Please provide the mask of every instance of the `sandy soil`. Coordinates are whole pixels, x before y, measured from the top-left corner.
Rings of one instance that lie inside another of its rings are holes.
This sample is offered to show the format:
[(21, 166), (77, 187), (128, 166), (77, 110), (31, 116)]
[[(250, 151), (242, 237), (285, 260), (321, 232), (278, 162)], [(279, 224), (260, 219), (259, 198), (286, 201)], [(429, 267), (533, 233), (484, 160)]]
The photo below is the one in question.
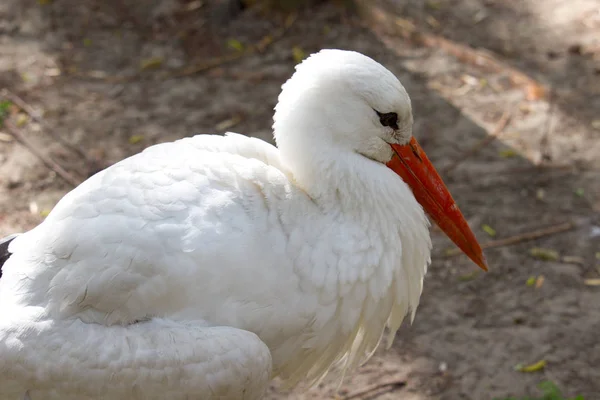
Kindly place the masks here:
[[(271, 116), (281, 84), (291, 75), (299, 48), (305, 53), (331, 47), (357, 50), (378, 59), (400, 77), (413, 99), (417, 137), (443, 175), (477, 235), (485, 242), (571, 222), (572, 230), (486, 250), (492, 271), (476, 275), (474, 266), (462, 256), (449, 256), (450, 242), (436, 229), (431, 230), (436, 250), (415, 324), (403, 327), (392, 350), (380, 352), (355, 375), (344, 380), (340, 394), (345, 398), (430, 400), (455, 399), (490, 399), (535, 394), (535, 385), (544, 380), (556, 381), (569, 395), (582, 394), (588, 400), (600, 399), (600, 287), (588, 284), (600, 277), (600, 36), (600, 13), (597, 1), (528, 0), (517, 2), (494, 0), (390, 0), (369, 2), (370, 18), (360, 18), (335, 5), (322, 5), (300, 12), (284, 33), (285, 18), (227, 5), (227, 1), (152, 0), (144, 3), (129, 1), (6, 0), (0, 3), (0, 86), (18, 95), (43, 115), (43, 124), (14, 112), (11, 119), (26, 138), (79, 179), (155, 143), (200, 133), (231, 130), (271, 140)], [(0, 128), (0, 236), (35, 226), (71, 187)], [(327, 381), (304, 394), (280, 392), (276, 381), (267, 399), (332, 399), (336, 382)], [(483, 49), (499, 62), (493, 65), (466, 56), (447, 44)], [(557, 250), (559, 259), (545, 261), (529, 255), (534, 246)], [(546, 360), (546, 368), (531, 374), (515, 371), (516, 364), (528, 364)], [(87, 161), (52, 138), (51, 132), (86, 151)], [(236, 48), (266, 43), (265, 36), (275, 40), (257, 52), (238, 56)], [(547, 88), (544, 97), (536, 84), (515, 76), (516, 70)], [(496, 135), (471, 156), (464, 155), (492, 133)], [(422, 41), (423, 33), (448, 40), (442, 44)], [(531, 276), (544, 278), (540, 288), (525, 284)], [(492, 239), (483, 228), (487, 224), (497, 232)], [(355, 393), (379, 385), (377, 389), (360, 396)], [(202, 72), (177, 76), (196, 67)]]

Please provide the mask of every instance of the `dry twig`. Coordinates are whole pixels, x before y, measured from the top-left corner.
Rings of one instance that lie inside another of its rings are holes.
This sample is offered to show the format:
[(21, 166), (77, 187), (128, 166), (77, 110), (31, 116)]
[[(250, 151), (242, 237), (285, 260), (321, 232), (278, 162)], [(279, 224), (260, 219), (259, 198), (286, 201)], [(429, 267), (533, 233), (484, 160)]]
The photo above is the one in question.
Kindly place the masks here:
[(540, 162), (544, 162), (551, 161), (550, 136), (551, 138), (553, 127), (553, 122), (556, 109), (556, 103), (554, 93), (554, 91), (550, 91), (549, 100), (549, 108), (546, 122), (544, 127), (544, 131), (542, 137), (540, 141), (540, 148), (541, 158)]
[(357, 399), (361, 398), (366, 395), (372, 393), (376, 391), (390, 392), (398, 389), (406, 385), (406, 380), (397, 379), (391, 381), (375, 384), (351, 393), (341, 398), (343, 400), (348, 400)]
[(82, 148), (70, 143), (50, 129), (41, 116), (35, 109), (21, 98), (6, 88), (1, 90), (0, 94), (14, 104), (24, 111), (35, 121), (40, 124), (43, 130), (54, 139), (65, 147), (77, 154), (89, 164), (95, 164), (95, 162), (89, 158), (85, 151)]
[[(575, 224), (572, 222), (566, 222), (560, 224), (512, 236), (507, 238), (489, 241), (481, 245), (482, 249), (502, 247), (536, 239), (543, 237), (568, 231), (574, 228)], [(455, 256), (461, 254), (461, 250), (457, 248), (453, 248), (446, 253), (446, 257)]]
[(501, 117), (495, 129), (492, 133), (481, 140), (469, 149), (462, 154), (461, 157), (442, 170), (442, 173), (446, 174), (450, 172), (456, 168), (462, 162), (469, 157), (475, 154), (483, 148), (489, 144), (500, 135), (508, 124), (510, 120), (510, 113), (506, 111)]
[(4, 126), (12, 137), (27, 148), (30, 152), (40, 159), (44, 164), (64, 180), (74, 187), (78, 186), (80, 182), (65, 170), (55, 161), (50, 157), (37, 150), (35, 146), (25, 138), (25, 137), (14, 125), (11, 121), (5, 119)]

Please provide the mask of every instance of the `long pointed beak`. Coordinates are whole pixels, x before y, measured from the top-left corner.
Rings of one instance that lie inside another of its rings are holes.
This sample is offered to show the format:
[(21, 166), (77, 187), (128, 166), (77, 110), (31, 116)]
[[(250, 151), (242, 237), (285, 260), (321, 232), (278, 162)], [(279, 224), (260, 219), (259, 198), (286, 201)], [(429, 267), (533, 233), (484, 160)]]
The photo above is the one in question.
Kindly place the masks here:
[(474, 235), (443, 181), (414, 137), (405, 145), (391, 145), (395, 153), (391, 160), (387, 163), (388, 167), (398, 174), (411, 188), (415, 197), (432, 219), (463, 252), (483, 270), (488, 270), (487, 262), (480, 246)]

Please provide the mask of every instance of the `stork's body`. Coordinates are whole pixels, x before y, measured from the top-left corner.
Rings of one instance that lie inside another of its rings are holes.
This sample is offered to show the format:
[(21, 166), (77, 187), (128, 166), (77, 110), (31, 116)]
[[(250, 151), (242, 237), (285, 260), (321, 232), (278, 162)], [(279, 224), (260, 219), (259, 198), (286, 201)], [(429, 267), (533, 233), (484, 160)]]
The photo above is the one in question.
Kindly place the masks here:
[[(274, 374), (292, 383), (320, 378), (338, 360), (351, 367), (370, 356), (388, 324), (392, 337), (407, 313), (416, 311), (431, 247), (425, 215), (409, 187), (385, 164), (393, 155), (389, 144), (409, 141), (412, 119), (403, 88), (388, 71), (370, 60), (371, 74), (379, 74), (391, 95), (366, 99), (370, 106), (406, 113), (396, 127), (382, 130), (383, 140), (359, 137), (349, 146), (343, 139), (347, 133), (365, 129), (374, 121), (338, 120), (358, 105), (339, 97), (346, 93), (335, 84), (336, 70), (319, 80), (304, 76), (305, 91), (293, 86), (302, 83), (302, 66), (281, 95), (274, 126), (278, 147), (240, 135), (215, 136), (203, 135), (154, 146), (99, 173), (65, 196), (41, 225), (13, 240), (0, 284), (0, 398), (37, 400), (146, 399), (260, 399)], [(320, 58), (343, 59), (342, 67), (352, 69), (367, 57), (347, 52), (323, 52)], [(309, 99), (311, 89), (338, 99), (335, 107), (312, 108)], [(330, 130), (340, 123), (342, 135), (332, 137)], [(348, 95), (359, 89), (349, 86)]]

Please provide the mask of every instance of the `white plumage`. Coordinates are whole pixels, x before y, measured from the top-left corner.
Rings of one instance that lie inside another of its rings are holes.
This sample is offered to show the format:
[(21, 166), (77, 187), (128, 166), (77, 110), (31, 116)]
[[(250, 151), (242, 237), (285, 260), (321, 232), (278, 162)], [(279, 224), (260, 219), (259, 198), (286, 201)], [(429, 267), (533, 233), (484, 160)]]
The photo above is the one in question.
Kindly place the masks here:
[[(338, 362), (345, 369), (367, 359), (376, 348), (387, 324), (392, 339), (406, 314), (417, 309), (431, 246), (425, 213), (408, 186), (386, 164), (394, 154), (390, 144), (406, 144), (411, 137), (412, 118), (410, 100), (400, 82), (380, 64), (358, 53), (328, 49), (310, 57), (284, 86), (276, 108), (274, 130), (278, 148), (263, 141), (232, 133), (225, 136), (201, 135), (151, 147), (100, 172), (66, 195), (42, 224), (12, 241), (0, 283), (0, 398), (42, 400), (261, 399), (271, 378), (277, 375), (292, 385), (302, 381), (315, 382)], [(398, 113), (398, 127), (383, 126), (377, 111)]]

